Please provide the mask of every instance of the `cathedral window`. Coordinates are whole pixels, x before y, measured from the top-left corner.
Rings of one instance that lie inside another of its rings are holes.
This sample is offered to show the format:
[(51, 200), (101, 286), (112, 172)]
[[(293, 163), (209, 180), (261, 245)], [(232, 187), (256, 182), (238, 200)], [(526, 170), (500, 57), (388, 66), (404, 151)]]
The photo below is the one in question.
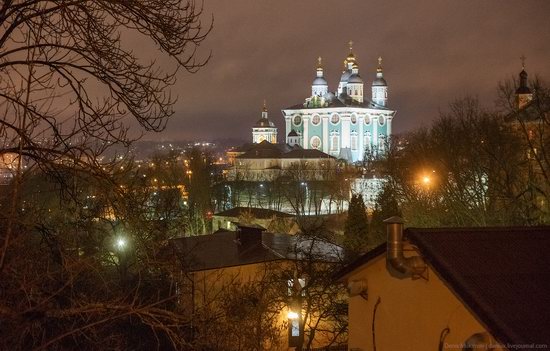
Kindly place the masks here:
[(335, 115), (332, 115), (331, 119), (331, 123), (334, 124), (338, 124), (340, 120), (340, 118), (337, 114), (333, 114)]
[(352, 135), (351, 138), (351, 149), (353, 150), (357, 150), (357, 135)]
[(339, 145), (339, 137), (338, 135), (335, 135), (331, 136), (331, 151), (335, 152), (338, 151)]
[(366, 150), (370, 150), (371, 148), (371, 136), (369, 131), (364, 137), (364, 146)]
[(319, 115), (314, 115), (312, 119), (312, 124), (314, 125), (318, 125), (320, 123), (320, 119)]
[(385, 123), (385, 117), (382, 115), (381, 114), (378, 118), (378, 119), (380, 126), (383, 126)]
[(384, 135), (382, 134), (380, 134), (379, 137), (379, 143), (378, 148), (379, 152), (384, 152), (386, 148), (386, 140)]
[(299, 126), (301, 124), (302, 120), (303, 119), (299, 116), (295, 116), (293, 120), (294, 125)]
[(371, 119), (370, 116), (365, 116), (364, 121), (364, 123), (365, 125), (369, 125), (371, 123)]
[(311, 139), (310, 143), (312, 148), (317, 149), (319, 149), (321, 145), (321, 141), (319, 137), (317, 136), (313, 136)]
[(357, 120), (357, 119), (356, 115), (352, 115), (351, 118), (351, 122), (352, 124), (356, 124)]

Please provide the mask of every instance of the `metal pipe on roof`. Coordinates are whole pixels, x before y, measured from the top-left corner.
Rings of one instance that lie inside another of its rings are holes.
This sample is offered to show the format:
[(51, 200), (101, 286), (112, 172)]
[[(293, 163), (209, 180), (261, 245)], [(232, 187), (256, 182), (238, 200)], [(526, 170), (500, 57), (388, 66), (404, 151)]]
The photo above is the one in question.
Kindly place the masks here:
[(403, 219), (397, 216), (394, 216), (385, 220), (387, 232), (387, 255), (386, 257), (387, 261), (392, 268), (401, 273), (414, 278), (420, 277), (427, 267), (426, 264), (421, 256), (417, 256), (405, 257), (403, 253)]

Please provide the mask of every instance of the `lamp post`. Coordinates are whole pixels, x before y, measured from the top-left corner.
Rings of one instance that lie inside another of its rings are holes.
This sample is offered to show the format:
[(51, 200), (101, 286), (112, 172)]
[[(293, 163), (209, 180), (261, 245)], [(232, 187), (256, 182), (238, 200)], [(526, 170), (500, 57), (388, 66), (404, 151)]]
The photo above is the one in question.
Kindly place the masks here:
[(429, 173), (425, 173), (427, 172), (422, 173), (420, 177), (418, 182), (420, 187), (424, 189), (424, 190), (428, 190), (434, 186), (435, 180), (435, 170), (433, 170)]

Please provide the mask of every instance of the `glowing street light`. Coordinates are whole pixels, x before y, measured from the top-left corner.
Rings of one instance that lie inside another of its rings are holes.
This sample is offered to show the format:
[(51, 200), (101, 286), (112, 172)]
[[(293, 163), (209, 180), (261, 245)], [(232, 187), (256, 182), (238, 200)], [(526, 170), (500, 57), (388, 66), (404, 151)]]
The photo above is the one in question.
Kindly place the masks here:
[(422, 179), (422, 183), (427, 186), (428, 185), (431, 183), (431, 178), (428, 176), (424, 176)]
[(287, 317), (289, 318), (287, 319), (294, 320), (299, 318), (299, 317), (298, 313), (297, 313), (293, 311), (289, 311)]
[(125, 238), (118, 238), (115, 243), (116, 248), (120, 251), (124, 250), (127, 245), (127, 242)]
[(429, 188), (433, 186), (435, 178), (433, 177), (435, 174), (435, 170), (432, 170), (432, 172), (427, 174), (426, 173), (422, 174), (419, 180), (419, 184), (425, 188)]

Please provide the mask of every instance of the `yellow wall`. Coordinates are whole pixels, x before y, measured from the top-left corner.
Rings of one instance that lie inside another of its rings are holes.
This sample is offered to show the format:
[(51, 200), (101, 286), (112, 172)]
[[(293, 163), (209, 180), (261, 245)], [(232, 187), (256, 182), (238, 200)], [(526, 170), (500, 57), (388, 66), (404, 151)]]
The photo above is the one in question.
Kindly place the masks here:
[[(204, 304), (212, 304), (220, 303), (220, 291), (236, 282), (242, 283), (262, 280), (267, 271), (279, 269), (290, 269), (293, 263), (282, 260), (273, 262), (244, 265), (219, 269), (208, 270), (191, 273), (189, 277), (193, 279), (195, 285), (194, 296), (194, 304), (195, 310)], [(289, 336), (288, 325), (288, 314), (289, 310), (286, 306), (282, 306), (277, 319), (277, 327), (281, 329), (279, 341), (279, 345), (275, 346), (271, 345), (265, 350), (281, 351), (294, 349), (288, 347)], [(332, 330), (330, 326), (324, 326), (328, 322), (323, 322), (319, 325), (319, 329), (315, 336), (313, 343), (313, 347), (321, 347), (325, 345), (334, 337), (332, 334), (322, 332), (323, 329)], [(187, 305), (183, 300), (181, 303), (187, 306), (186, 312), (191, 312), (188, 299)]]
[(373, 350), (372, 324), (374, 307), (379, 297), (381, 301), (377, 308), (375, 326), (376, 350), (380, 351), (401, 350), (437, 350), (441, 333), (444, 328), (449, 327), (450, 332), (445, 339), (446, 346), (443, 350), (462, 350), (463, 342), (475, 333), (485, 332), (485, 329), (449, 289), (432, 269), (428, 268), (428, 280), (421, 279), (413, 280), (409, 278), (400, 279), (391, 276), (387, 270), (385, 256), (383, 255), (366, 265), (362, 266), (347, 277), (347, 281), (366, 279), (368, 289), (368, 300), (360, 296), (349, 297), (349, 350)]

